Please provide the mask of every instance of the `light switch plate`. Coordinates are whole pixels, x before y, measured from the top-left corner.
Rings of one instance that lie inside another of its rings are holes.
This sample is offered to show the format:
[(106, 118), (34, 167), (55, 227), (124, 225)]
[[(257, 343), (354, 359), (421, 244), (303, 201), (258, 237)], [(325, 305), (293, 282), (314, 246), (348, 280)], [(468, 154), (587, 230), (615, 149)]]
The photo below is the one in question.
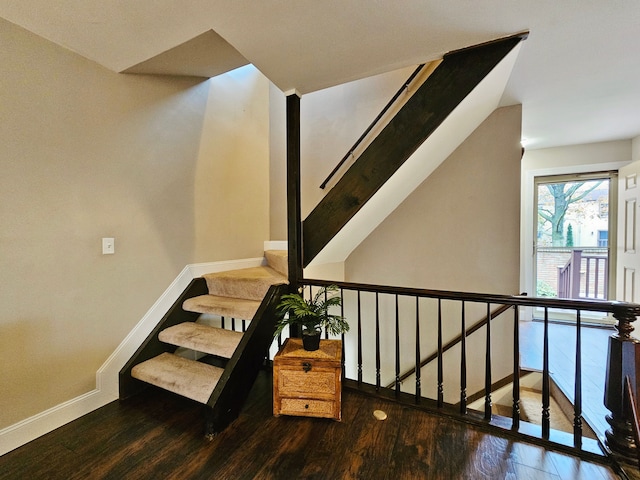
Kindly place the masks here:
[(102, 253), (105, 254), (114, 254), (115, 252), (115, 239), (113, 238), (102, 238)]

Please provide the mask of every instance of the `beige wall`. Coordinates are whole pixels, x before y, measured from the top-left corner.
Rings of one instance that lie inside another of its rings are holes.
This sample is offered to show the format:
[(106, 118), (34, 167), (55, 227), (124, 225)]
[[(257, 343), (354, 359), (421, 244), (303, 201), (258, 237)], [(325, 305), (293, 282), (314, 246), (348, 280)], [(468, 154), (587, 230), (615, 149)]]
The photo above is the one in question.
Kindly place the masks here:
[[(345, 261), (346, 281), (409, 287), (488, 293), (517, 294), (519, 278), (519, 203), (521, 106), (496, 109)], [(509, 376), (512, 362), (513, 315), (503, 315), (492, 323), (493, 352), (493, 381)], [(484, 332), (484, 328), (468, 338), (468, 395), (483, 389), (484, 373)], [(420, 314), (423, 356), (436, 351), (437, 311), (433, 301), (425, 300)], [(445, 400), (456, 403), (459, 399), (460, 352), (457, 347), (445, 356)], [(443, 302), (443, 337), (446, 342), (460, 333), (460, 303)], [(395, 329), (393, 320), (381, 324), (382, 349), (390, 352), (388, 358), (393, 358)], [(402, 372), (414, 363), (414, 342), (406, 333), (402, 336), (401, 353)], [(423, 369), (423, 390), (435, 399), (435, 364)], [(469, 304), (465, 315), (468, 327), (485, 316), (486, 306)], [(409, 307), (409, 314), (400, 316), (400, 331), (413, 332), (415, 315)], [(414, 379), (410, 378), (403, 385), (403, 391), (412, 392)], [(388, 364), (381, 369), (390, 378), (394, 365)], [(372, 335), (370, 328), (364, 327), (365, 335)], [(384, 318), (395, 319), (393, 311)]]
[(638, 137), (634, 137), (631, 141), (632, 147), (632, 161), (636, 161), (640, 160), (640, 136), (636, 136)]
[(210, 87), (195, 177), (195, 261), (211, 261), (237, 259), (262, 256), (264, 240), (269, 240), (269, 94), (270, 82), (252, 66), (247, 66), (209, 80)]
[[(301, 96), (301, 199), (303, 220), (327, 192), (318, 187), (411, 74), (416, 67), (409, 67), (336, 86)], [(285, 240), (287, 235), (286, 200), (286, 95), (272, 85), (270, 91), (270, 154), (271, 158), (270, 177), (270, 232), (272, 240)]]
[(302, 218), (305, 218), (326, 193), (319, 186), (401, 86), (407, 79), (414, 69), (410, 67), (356, 81), (304, 95), (301, 100), (301, 162)]
[(270, 113), (269, 117), (270, 151), (270, 170), (269, 174), (270, 186), (269, 194), (270, 218), (270, 240), (280, 241), (287, 240), (287, 191), (286, 148), (286, 96), (271, 83), (269, 91), (269, 103)]
[[(95, 372), (183, 268), (188, 263), (258, 256), (268, 235), (268, 100), (251, 107), (238, 103), (230, 122), (246, 126), (229, 139), (225, 134), (231, 129), (212, 120), (212, 111), (232, 112), (234, 89), (197, 79), (120, 75), (107, 70), (0, 19), (0, 62), (3, 71), (0, 80), (0, 273), (0, 429), (95, 388)], [(116, 255), (101, 256), (101, 237), (115, 236)], [(266, 95), (269, 83), (263, 78), (241, 87)], [(222, 104), (216, 97), (217, 90), (228, 97)], [(246, 187), (232, 188), (230, 184), (246, 182)], [(246, 224), (256, 228), (248, 238)]]
[(430, 177), (351, 254), (345, 263), (347, 281), (425, 288), (511, 294), (517, 293), (519, 254), (520, 106), (496, 109)]

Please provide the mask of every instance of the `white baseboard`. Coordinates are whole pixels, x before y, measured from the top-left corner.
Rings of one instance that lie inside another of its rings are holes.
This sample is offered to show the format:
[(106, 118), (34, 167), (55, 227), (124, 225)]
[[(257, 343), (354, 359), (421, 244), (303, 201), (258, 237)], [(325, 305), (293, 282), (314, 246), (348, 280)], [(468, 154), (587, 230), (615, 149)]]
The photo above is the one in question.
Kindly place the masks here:
[(284, 251), (288, 250), (288, 242), (286, 241), (265, 241), (264, 244), (264, 249), (265, 251), (270, 250), (284, 250)]
[(15, 424), (0, 430), (0, 455), (3, 455), (43, 435), (99, 408), (116, 399), (118, 395), (114, 397), (96, 389), (68, 401), (60, 404)]
[(204, 263), (187, 265), (105, 362), (96, 373), (96, 389), (62, 403), (40, 413), (0, 430), (0, 455), (7, 453), (43, 435), (117, 399), (119, 384), (118, 376), (121, 369), (193, 279), (206, 273), (254, 267), (262, 264), (264, 258), (250, 258), (250, 259)]

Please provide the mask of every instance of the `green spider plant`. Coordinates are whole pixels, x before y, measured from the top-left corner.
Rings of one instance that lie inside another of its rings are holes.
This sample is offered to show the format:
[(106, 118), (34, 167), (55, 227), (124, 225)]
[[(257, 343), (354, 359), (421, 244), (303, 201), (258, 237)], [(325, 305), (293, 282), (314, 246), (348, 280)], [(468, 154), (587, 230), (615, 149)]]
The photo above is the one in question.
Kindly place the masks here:
[(339, 290), (335, 284), (319, 289), (312, 299), (305, 299), (300, 293), (288, 294), (283, 295), (277, 309), (278, 319), (274, 336), (278, 336), (287, 325), (301, 325), (303, 334), (312, 334), (325, 328), (330, 335), (339, 335), (349, 331), (349, 326), (346, 320), (342, 316), (328, 313), (329, 308), (333, 306), (340, 306), (342, 302), (341, 296), (334, 294)]

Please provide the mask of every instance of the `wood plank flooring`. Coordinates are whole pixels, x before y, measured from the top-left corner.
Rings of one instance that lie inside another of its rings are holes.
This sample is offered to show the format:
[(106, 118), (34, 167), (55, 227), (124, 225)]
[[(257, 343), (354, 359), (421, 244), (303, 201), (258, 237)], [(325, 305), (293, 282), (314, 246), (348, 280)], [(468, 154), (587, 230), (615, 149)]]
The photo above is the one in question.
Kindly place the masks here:
[[(618, 478), (609, 468), (531, 445), (487, 434), (461, 423), (346, 390), (343, 397), (343, 421), (296, 417), (272, 417), (271, 372), (261, 372), (240, 417), (226, 430), (209, 442), (203, 439), (201, 405), (153, 388), (125, 402), (113, 402), (22, 447), (0, 457), (0, 479), (56, 480), (61, 479), (300, 479), (509, 479), (602, 480)], [(383, 421), (376, 420), (372, 413), (376, 408), (385, 411), (389, 417)]]

